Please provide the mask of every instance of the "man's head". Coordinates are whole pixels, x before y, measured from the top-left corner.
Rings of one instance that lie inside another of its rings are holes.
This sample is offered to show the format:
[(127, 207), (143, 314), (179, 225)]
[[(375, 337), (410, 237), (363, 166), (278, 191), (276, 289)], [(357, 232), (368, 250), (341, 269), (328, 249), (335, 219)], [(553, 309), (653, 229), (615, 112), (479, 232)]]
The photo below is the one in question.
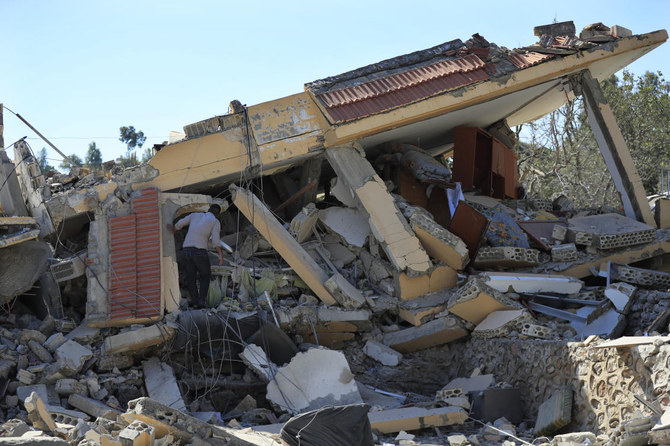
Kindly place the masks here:
[(214, 216), (218, 217), (221, 212), (221, 207), (217, 204), (212, 204), (208, 210), (208, 212), (212, 213)]

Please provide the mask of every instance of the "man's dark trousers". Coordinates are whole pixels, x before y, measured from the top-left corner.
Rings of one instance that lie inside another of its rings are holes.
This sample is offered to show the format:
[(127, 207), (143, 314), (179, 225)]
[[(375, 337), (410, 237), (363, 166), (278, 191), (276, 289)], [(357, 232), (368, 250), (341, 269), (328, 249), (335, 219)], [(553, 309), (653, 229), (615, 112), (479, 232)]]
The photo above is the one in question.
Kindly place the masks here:
[[(210, 261), (206, 250), (192, 247), (186, 247), (183, 249), (184, 257), (184, 265), (187, 276), (186, 280), (188, 289), (191, 296), (191, 305), (205, 305), (211, 276)], [(200, 284), (198, 293), (197, 281), (198, 277)]]

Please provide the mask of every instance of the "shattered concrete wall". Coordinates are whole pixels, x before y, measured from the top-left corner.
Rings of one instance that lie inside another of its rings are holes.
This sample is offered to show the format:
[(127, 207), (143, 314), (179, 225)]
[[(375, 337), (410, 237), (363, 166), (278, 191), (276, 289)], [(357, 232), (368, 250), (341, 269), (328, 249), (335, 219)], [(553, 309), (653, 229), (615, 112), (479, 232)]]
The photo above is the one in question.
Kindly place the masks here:
[(566, 386), (573, 390), (572, 422), (568, 429), (574, 431), (612, 432), (623, 422), (629, 420), (636, 410), (645, 411), (645, 407), (633, 397), (637, 394), (651, 401), (663, 396), (667, 399), (668, 381), (670, 377), (670, 345), (645, 345), (627, 348), (594, 348), (594, 344), (585, 346), (583, 342), (573, 342), (499, 338), (486, 341), (474, 340), (442, 346), (407, 355), (402, 363), (396, 367), (376, 367), (374, 373), (360, 368), (361, 352), (351, 363), (358, 363), (359, 367), (353, 366), (352, 370), (363, 375), (370, 385), (385, 383), (386, 388), (431, 394), (455, 377), (468, 376), (478, 367), (484, 374), (493, 374), (498, 383), (505, 383), (519, 389), (526, 419), (535, 419), (539, 406), (555, 392)]

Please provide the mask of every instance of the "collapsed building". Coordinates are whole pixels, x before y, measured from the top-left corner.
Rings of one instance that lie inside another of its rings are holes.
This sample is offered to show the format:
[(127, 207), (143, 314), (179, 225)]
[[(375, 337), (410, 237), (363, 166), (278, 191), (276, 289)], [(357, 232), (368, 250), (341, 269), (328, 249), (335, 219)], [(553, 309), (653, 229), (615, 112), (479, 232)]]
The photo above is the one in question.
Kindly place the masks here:
[[(621, 26), (590, 25), (577, 36), (573, 23), (565, 22), (535, 28), (539, 43), (512, 51), (495, 45), (478, 34), (306, 84), (304, 92), (254, 106), (232, 101), (228, 113), (185, 126), (182, 137), (157, 146), (150, 162), (125, 170), (108, 163), (103, 173), (74, 167), (68, 174), (43, 175), (25, 139), (14, 144), (14, 162), (0, 149), (0, 300), (7, 310), (0, 328), (1, 409), (5, 420), (0, 436), (94, 444), (208, 443), (213, 444), (272, 444), (289, 417), (332, 405), (354, 408), (364, 402), (372, 408), (363, 415), (380, 442), (393, 440), (398, 432), (416, 431), (430, 442), (464, 444), (515, 442), (551, 434), (559, 444), (670, 444), (668, 381), (670, 297), (668, 210), (666, 200), (659, 200), (653, 214), (628, 149), (598, 83), (667, 40), (666, 30), (636, 35)], [(513, 126), (544, 116), (579, 95), (583, 95), (589, 122), (621, 198), (623, 209), (576, 211), (564, 197), (528, 197), (520, 187)], [(179, 270), (181, 234), (173, 236), (166, 227), (191, 212), (205, 212), (213, 202), (223, 206), (221, 240), (226, 252), (224, 266), (213, 266), (208, 310), (189, 309)]]

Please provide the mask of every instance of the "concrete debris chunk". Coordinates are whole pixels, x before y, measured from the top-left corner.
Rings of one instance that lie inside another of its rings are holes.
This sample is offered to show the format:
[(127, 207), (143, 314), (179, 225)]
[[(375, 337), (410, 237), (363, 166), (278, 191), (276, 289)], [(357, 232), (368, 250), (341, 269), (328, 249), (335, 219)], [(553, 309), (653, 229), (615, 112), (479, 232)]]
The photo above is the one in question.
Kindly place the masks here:
[(574, 261), (578, 259), (578, 252), (575, 243), (567, 243), (569, 244), (564, 244), (552, 246), (551, 251), (551, 257), (553, 262), (569, 262)]
[(653, 242), (655, 238), (655, 228), (627, 217), (618, 214), (610, 213), (569, 219), (568, 231), (569, 239), (575, 243), (592, 245), (600, 249), (614, 249)]
[(499, 310), (491, 313), (480, 323), (474, 329), (471, 334), (475, 338), (482, 339), (505, 336), (511, 331), (516, 330), (520, 330), (524, 323), (533, 320), (526, 310)]
[(342, 405), (362, 403), (362, 400), (344, 354), (340, 352), (321, 348), (315, 348), (302, 353), (298, 353), (288, 364), (280, 368), (268, 385), (266, 398), (270, 401), (284, 410), (294, 414), (317, 409), (326, 405)]
[(448, 265), (455, 270), (462, 270), (468, 264), (470, 260), (467, 246), (460, 238), (438, 224), (425, 213), (421, 212), (415, 212), (410, 218), (411, 225), (423, 247), (429, 256)]
[(445, 310), (447, 306), (449, 299), (454, 292), (451, 290), (444, 290), (427, 294), (417, 298), (406, 301), (400, 301), (398, 308), (398, 316), (405, 321), (417, 326), (429, 321), (437, 314)]
[(63, 334), (58, 332), (50, 336), (43, 344), (51, 353), (55, 353), (56, 350), (67, 341), (67, 340)]
[(627, 314), (637, 289), (635, 286), (622, 282), (611, 284), (605, 289), (604, 294), (612, 303), (618, 312), (623, 314)]
[(54, 358), (48, 350), (35, 340), (30, 340), (28, 343), (30, 350), (37, 356), (39, 360), (45, 363), (50, 363), (54, 361)]
[(319, 213), (314, 203), (310, 203), (300, 211), (292, 220), (289, 227), (289, 231), (295, 238), (298, 243), (303, 243), (312, 236), (313, 229), (318, 219)]
[(137, 351), (152, 346), (161, 344), (170, 340), (176, 331), (172, 326), (155, 324), (150, 326), (123, 332), (113, 336), (107, 337), (104, 342), (102, 348), (103, 355), (117, 354)]
[(168, 435), (172, 435), (179, 442), (189, 443), (196, 438), (207, 441), (215, 434), (216, 438), (209, 441), (219, 440), (241, 446), (252, 446), (252, 444), (237, 437), (234, 430), (206, 423), (194, 417), (145, 397), (129, 401), (127, 411), (121, 415), (122, 419), (129, 423), (138, 420), (154, 428), (155, 432), (155, 438), (162, 438)]
[(85, 396), (89, 395), (88, 394), (88, 386), (84, 383), (72, 378), (63, 378), (56, 381), (55, 389), (58, 394), (62, 396), (68, 396), (72, 394), (77, 394)]
[(487, 285), (481, 280), (477, 278), (471, 277), (466, 284), (459, 288), (451, 298), (448, 307), (450, 312), (466, 320), (475, 324), (480, 324), (491, 312), (502, 310), (511, 310), (520, 308), (520, 305), (496, 290)]
[(118, 415), (120, 415), (120, 412), (99, 401), (92, 399), (80, 394), (71, 394), (68, 398), (68, 404), (95, 418), (103, 418), (111, 420), (115, 420)]
[(539, 265), (539, 251), (534, 249), (518, 247), (503, 246), (501, 247), (484, 247), (479, 250), (473, 264), (476, 268), (504, 267), (515, 268), (533, 266)]
[(369, 357), (387, 366), (396, 366), (401, 363), (403, 358), (402, 354), (381, 343), (374, 340), (368, 340), (363, 348), (363, 352)]
[(566, 295), (578, 293), (583, 288), (584, 282), (575, 278), (561, 275), (543, 274), (519, 273), (489, 272), (479, 274), (479, 277), (485, 284), (498, 291), (503, 292), (510, 292), (534, 294), (535, 293), (554, 293)]
[(368, 413), (372, 429), (381, 433), (393, 433), (403, 431), (410, 431), (432, 427), (448, 426), (459, 424), (463, 424), (469, 415), (462, 408), (454, 407), (446, 407), (430, 409), (418, 407), (411, 407), (373, 412)]
[(71, 376), (78, 372), (84, 366), (85, 362), (93, 356), (92, 350), (74, 341), (69, 340), (63, 344), (57, 349), (55, 354), (58, 361), (58, 365), (62, 373), (67, 376)]
[(429, 269), (428, 273), (418, 274), (414, 274), (400, 273), (396, 271), (394, 274), (394, 287), (395, 295), (401, 298), (401, 300), (408, 300), (431, 293), (447, 289), (456, 285), (458, 279), (456, 271), (447, 265), (437, 265)]
[(346, 308), (351, 308), (355, 309), (360, 307), (365, 304), (365, 299), (359, 290), (350, 283), (341, 274), (337, 273), (324, 282), (324, 286), (331, 294), (339, 304)]
[(412, 327), (397, 331), (385, 334), (383, 338), (383, 343), (388, 346), (402, 353), (408, 353), (451, 342), (461, 338), (467, 336), (468, 332), (463, 323), (453, 316), (448, 316), (439, 318), (417, 327)]
[(57, 427), (43, 400), (38, 395), (36, 392), (32, 392), (28, 398), (24, 401), (24, 405), (28, 413), (28, 417), (34, 427), (41, 430), (51, 432), (55, 431)]
[(250, 344), (245, 347), (243, 352), (239, 355), (245, 364), (262, 379), (266, 382), (271, 381), (277, 372), (277, 367), (273, 362), (268, 359), (266, 354), (261, 347), (255, 344)]
[(22, 420), (16, 419), (9, 419), (0, 426), (0, 437), (20, 437), (27, 432), (31, 431), (31, 427), (27, 423)]
[(153, 446), (155, 439), (155, 429), (151, 426), (139, 420), (135, 420), (121, 431), (118, 436), (122, 446)]
[(350, 208), (331, 207), (318, 212), (319, 220), (331, 231), (339, 236), (349, 245), (360, 248), (364, 246), (367, 239), (370, 234), (370, 228), (366, 219), (358, 210)]
[(155, 356), (142, 363), (145, 380), (145, 384), (149, 397), (156, 401), (181, 411), (186, 411), (186, 406), (181, 395), (180, 390), (172, 369), (168, 364), (159, 361)]

